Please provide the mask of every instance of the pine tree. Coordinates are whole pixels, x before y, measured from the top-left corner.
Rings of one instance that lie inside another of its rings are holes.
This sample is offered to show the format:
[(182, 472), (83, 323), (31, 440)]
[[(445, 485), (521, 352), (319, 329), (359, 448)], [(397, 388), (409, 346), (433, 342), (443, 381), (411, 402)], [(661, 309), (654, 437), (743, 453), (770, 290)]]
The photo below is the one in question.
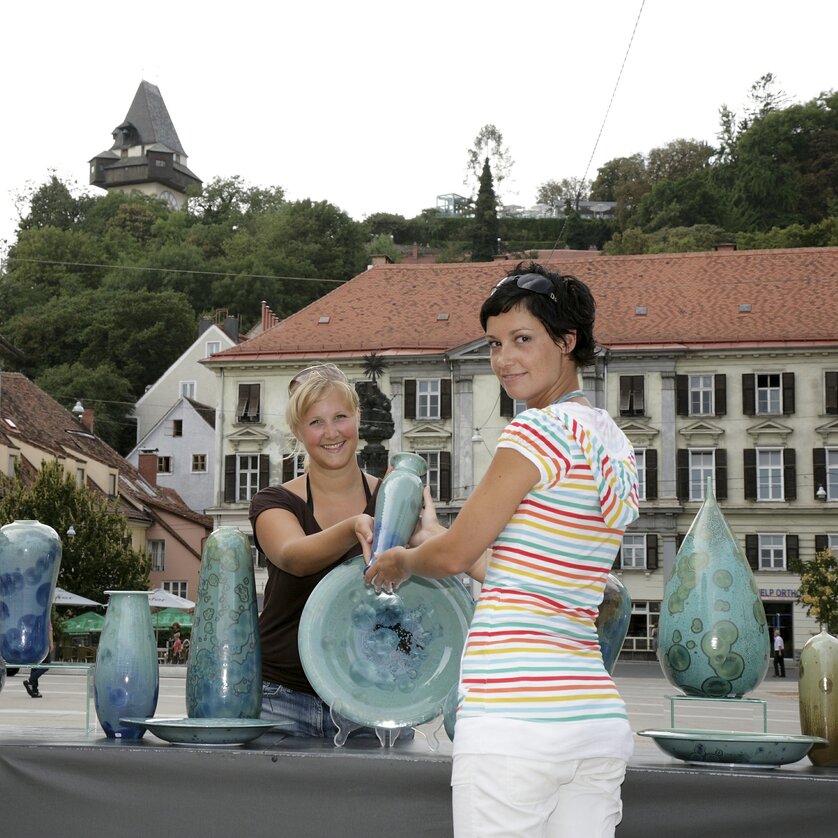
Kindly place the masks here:
[(480, 183), (475, 208), (474, 224), (472, 235), (472, 243), (471, 262), (483, 262), (492, 261), (498, 250), (499, 228), (497, 213), (497, 203), (493, 185), (493, 180), (488, 157), (486, 157), (480, 179)]

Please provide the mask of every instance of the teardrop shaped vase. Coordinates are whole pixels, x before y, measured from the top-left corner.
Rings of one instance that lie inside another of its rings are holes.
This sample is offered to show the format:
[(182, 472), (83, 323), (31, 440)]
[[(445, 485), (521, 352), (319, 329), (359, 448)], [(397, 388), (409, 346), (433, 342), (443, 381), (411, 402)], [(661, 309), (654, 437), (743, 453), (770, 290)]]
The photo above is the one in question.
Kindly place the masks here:
[(812, 763), (819, 766), (838, 766), (838, 640), (824, 630), (804, 643), (799, 662), (799, 706), (801, 731), (804, 735), (821, 737), (828, 740), (828, 744), (815, 744), (807, 755)]
[(384, 478), (379, 489), (376, 501), (374, 535), (371, 562), (377, 554), (393, 547), (406, 545), (416, 526), (422, 508), (423, 480), (427, 467), (425, 460), (419, 455), (408, 452), (401, 452), (393, 456), (394, 469)]

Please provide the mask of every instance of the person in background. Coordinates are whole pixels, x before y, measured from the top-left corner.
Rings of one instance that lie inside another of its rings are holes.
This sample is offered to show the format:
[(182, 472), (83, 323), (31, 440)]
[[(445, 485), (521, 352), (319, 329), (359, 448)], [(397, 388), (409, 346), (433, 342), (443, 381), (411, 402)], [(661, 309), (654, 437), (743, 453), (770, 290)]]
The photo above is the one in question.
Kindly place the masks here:
[(171, 659), (173, 664), (179, 664), (183, 662), (183, 644), (180, 624), (175, 621), (172, 625), (171, 652)]
[(786, 677), (784, 659), (784, 642), (779, 629), (774, 629), (774, 677)]
[[(39, 690), (39, 681), (42, 675), (48, 671), (48, 668), (42, 667), (33, 667), (30, 671), (30, 675), (28, 679), (23, 681), (24, 687), (31, 698), (41, 698), (42, 694)], [(48, 629), (49, 641), (49, 647), (47, 655), (43, 662), (44, 663), (50, 662), (54, 653), (54, 643), (52, 623), (50, 621)]]
[[(402, 583), (413, 574), (436, 578), (467, 572), (484, 580), (463, 653), (453, 749), (452, 787), (456, 838), (543, 836), (612, 837), (622, 815), (621, 786), (634, 742), (624, 703), (604, 667), (595, 622), (609, 572), (621, 544), (624, 530), (638, 515), (635, 456), (631, 444), (605, 411), (593, 407), (579, 388), (579, 373), (598, 353), (594, 338), (595, 301), (588, 287), (576, 278), (553, 273), (536, 264), (518, 267), (498, 283), (479, 311), (494, 371), (509, 396), (528, 405), (503, 431), (488, 470), (450, 527), (413, 548), (398, 547), (381, 553), (366, 571), (366, 580), (378, 590)], [(371, 543), (367, 535), (362, 546), (368, 561)], [(485, 568), (480, 556), (489, 549)]]

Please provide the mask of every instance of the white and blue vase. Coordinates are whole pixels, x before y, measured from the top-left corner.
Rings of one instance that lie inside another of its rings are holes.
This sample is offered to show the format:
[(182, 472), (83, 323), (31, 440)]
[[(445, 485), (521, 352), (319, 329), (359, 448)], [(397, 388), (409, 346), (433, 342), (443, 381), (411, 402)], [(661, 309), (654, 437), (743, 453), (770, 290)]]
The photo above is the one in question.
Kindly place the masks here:
[(422, 508), (424, 483), (423, 479), (427, 469), (426, 461), (419, 455), (409, 452), (400, 452), (392, 457), (393, 470), (383, 479), (376, 498), (375, 523), (371, 562), (375, 561), (375, 556), (393, 547), (406, 545), (416, 526)]

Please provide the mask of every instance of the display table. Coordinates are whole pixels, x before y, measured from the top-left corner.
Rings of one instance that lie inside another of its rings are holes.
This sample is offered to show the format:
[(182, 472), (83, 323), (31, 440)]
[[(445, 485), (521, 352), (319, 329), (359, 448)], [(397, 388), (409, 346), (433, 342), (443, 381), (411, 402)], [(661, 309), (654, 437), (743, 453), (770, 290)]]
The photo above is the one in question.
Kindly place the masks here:
[[(54, 834), (70, 838), (95, 835), (223, 835), (367, 838), (382, 836), (450, 838), (452, 831), (450, 792), (450, 757), (429, 751), (420, 740), (382, 749), (375, 740), (351, 741), (339, 750), (324, 742), (283, 738), (271, 734), (234, 749), (167, 745), (150, 736), (133, 743), (99, 739), (63, 740), (5, 735), (0, 742), (0, 784), (6, 804), (3, 813), (4, 833), (19, 838)], [(834, 836), (838, 809), (838, 771), (799, 763), (792, 767), (767, 770), (686, 765), (663, 758), (631, 764), (623, 789), (624, 818), (617, 838), (707, 838), (747, 838), (768, 834), (822, 838)]]
[(84, 672), (86, 688), (85, 707), (85, 733), (89, 735), (96, 730), (96, 718), (90, 713), (94, 695), (93, 683), (95, 670), (95, 663), (73, 662), (51, 662), (33, 664), (6, 664), (6, 669), (31, 669), (41, 668), (45, 670), (78, 670)]

